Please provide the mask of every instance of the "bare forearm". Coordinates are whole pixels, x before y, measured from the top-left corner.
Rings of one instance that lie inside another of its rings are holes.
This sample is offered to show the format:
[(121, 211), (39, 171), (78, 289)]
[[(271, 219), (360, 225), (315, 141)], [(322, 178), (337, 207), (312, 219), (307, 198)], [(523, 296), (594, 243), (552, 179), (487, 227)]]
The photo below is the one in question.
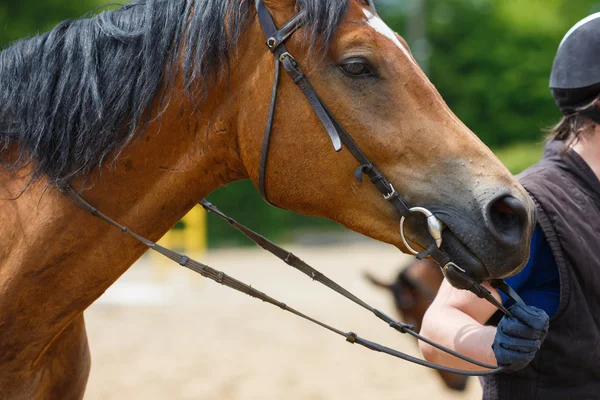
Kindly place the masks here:
[[(443, 345), (462, 354), (487, 364), (496, 366), (496, 360), (491, 346), (495, 338), (496, 328), (483, 325), (468, 315), (453, 307), (443, 305), (431, 307), (425, 315), (422, 332), (425, 337)], [(429, 361), (454, 368), (477, 371), (485, 369), (466, 362), (432, 347), (425, 343), (419, 342), (420, 348), (425, 358)]]

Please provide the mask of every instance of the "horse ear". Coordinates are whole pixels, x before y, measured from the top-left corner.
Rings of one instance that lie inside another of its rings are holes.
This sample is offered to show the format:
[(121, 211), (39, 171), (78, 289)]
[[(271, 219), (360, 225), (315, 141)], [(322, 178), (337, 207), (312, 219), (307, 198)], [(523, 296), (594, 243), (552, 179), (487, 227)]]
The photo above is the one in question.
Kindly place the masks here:
[(364, 272), (363, 274), (364, 278), (376, 286), (385, 289), (392, 290), (392, 285), (390, 284), (385, 283), (380, 280), (376, 278), (368, 272)]

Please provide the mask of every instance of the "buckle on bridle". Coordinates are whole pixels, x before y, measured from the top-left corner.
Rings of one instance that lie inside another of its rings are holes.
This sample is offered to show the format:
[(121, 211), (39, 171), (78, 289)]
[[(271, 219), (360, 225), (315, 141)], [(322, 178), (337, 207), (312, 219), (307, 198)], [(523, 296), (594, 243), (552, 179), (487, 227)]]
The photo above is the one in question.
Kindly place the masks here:
[[(437, 247), (439, 248), (442, 243), (442, 232), (445, 226), (431, 211), (422, 207), (414, 207), (409, 210), (412, 213), (420, 213), (424, 215), (427, 219), (427, 224), (428, 230), (430, 234), (434, 240)], [(402, 240), (408, 251), (417, 256), (419, 252), (412, 248), (409, 244), (406, 238), (404, 230), (404, 225), (406, 218), (405, 216), (402, 216), (400, 223), (400, 232)]]
[(295, 58), (288, 52), (285, 52), (280, 55), (279, 60), (283, 63), (285, 59), (289, 59), (295, 67), (296, 65), (297, 67), (297, 62)]
[(390, 185), (391, 192), (386, 195), (384, 195), (384, 199), (389, 201), (392, 197), (394, 197), (397, 193), (393, 185), (390, 183), (389, 187)]

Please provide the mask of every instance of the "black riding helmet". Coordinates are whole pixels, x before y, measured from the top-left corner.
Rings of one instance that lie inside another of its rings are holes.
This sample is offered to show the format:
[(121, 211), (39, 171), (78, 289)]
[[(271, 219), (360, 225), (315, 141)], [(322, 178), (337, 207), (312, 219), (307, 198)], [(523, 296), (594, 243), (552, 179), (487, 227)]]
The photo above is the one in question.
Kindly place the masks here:
[(600, 13), (596, 13), (585, 18), (572, 27), (565, 36), (559, 46), (550, 77), (550, 88), (559, 108), (564, 115), (568, 115), (579, 112), (600, 123), (600, 113), (595, 106), (584, 110), (580, 110), (600, 95)]

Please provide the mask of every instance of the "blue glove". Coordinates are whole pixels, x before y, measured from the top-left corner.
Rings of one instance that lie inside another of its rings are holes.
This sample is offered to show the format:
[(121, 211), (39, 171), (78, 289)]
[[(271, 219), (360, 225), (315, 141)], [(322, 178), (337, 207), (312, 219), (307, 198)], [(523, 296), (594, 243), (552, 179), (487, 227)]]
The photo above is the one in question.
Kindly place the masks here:
[(498, 325), (494, 342), (492, 346), (498, 365), (506, 367), (510, 370), (515, 371), (525, 368), (534, 358), (536, 354), (539, 350), (547, 334), (549, 326), (549, 318), (546, 312), (537, 308), (519, 304), (514, 304), (507, 309), (515, 316), (513, 317), (504, 316)]

